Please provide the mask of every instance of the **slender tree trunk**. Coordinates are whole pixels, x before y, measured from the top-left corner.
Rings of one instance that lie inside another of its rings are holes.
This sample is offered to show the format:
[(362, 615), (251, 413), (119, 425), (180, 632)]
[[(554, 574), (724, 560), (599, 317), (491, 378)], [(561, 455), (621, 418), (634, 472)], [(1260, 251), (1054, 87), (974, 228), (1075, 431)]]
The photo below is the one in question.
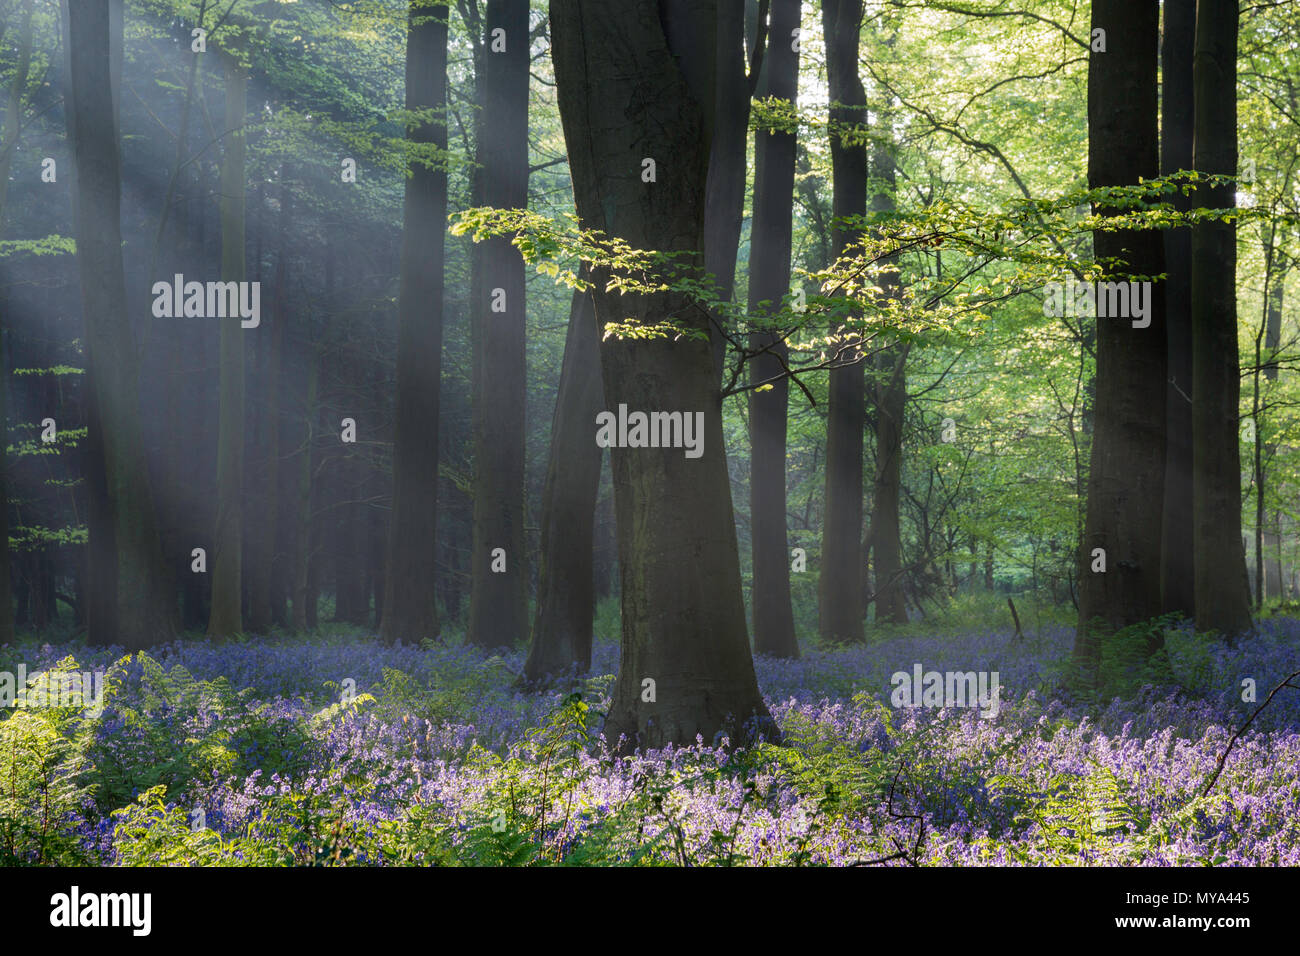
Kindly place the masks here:
[[(750, 386), (769, 385), (767, 389), (748, 392), (751, 454), (750, 504), (753, 577), (752, 598), (754, 646), (756, 652), (789, 659), (799, 657), (792, 610), (787, 522), (786, 454), (789, 381), (783, 370), (788, 348), (781, 328), (750, 335), (750, 350), (770, 350), (756, 355), (749, 363)], [(749, 313), (781, 312), (790, 281), (796, 139), (795, 133), (758, 131), (755, 138), (755, 178), (749, 266)], [(800, 18), (800, 0), (774, 0), (771, 15), (772, 42), (765, 57), (760, 95), (796, 103), (799, 54), (789, 39)]]
[[(1241, 483), (1239, 445), (1239, 376), (1236, 303), (1236, 231), (1234, 222), (1205, 222), (1192, 229), (1193, 446), (1196, 627), (1200, 630), (1221, 632), (1229, 641), (1250, 629), (1251, 622), (1241, 530)], [(1237, 168), (1236, 60), (1239, 12), (1237, 0), (1198, 0), (1194, 67), (1195, 107), (1194, 165), (1198, 172), (1235, 176)], [(1230, 184), (1203, 188), (1197, 198), (1197, 207), (1229, 208), (1234, 205), (1234, 186)]]
[(909, 347), (894, 345), (879, 352), (874, 363), (876, 375), (872, 386), (875, 417), (876, 462), (873, 491), (872, 540), (875, 556), (875, 619), (879, 622), (907, 623), (908, 619), (902, 576), (903, 571), (900, 512), (901, 490), (902, 429), (907, 399), (905, 370)]
[[(1149, 326), (1135, 328), (1129, 316), (1098, 316), (1096, 323), (1097, 363), (1095, 414), (1082, 553), (1079, 557), (1080, 616), (1075, 646), (1075, 657), (1090, 667), (1100, 660), (1100, 634), (1160, 615), (1161, 502), (1164, 488), (1167, 369), (1163, 283), (1154, 283), (1148, 304)], [(1158, 173), (1157, 69), (1159, 44), (1159, 6), (1156, 0), (1094, 0), (1091, 26), (1107, 31), (1107, 52), (1092, 52), (1089, 65), (1089, 183), (1092, 188), (1133, 185)], [(1163, 240), (1158, 230), (1094, 232), (1095, 257), (1119, 261), (1117, 281), (1127, 282), (1127, 274), (1154, 275), (1164, 272)], [(1146, 651), (1154, 651), (1159, 641), (1151, 638)], [(1104, 571), (1097, 559), (1104, 552)]]
[[(758, 690), (749, 648), (722, 427), (721, 397), (704, 308), (676, 291), (620, 294), (606, 291), (607, 267), (600, 267), (593, 276), (596, 317), (602, 328), (629, 319), (657, 325), (671, 316), (699, 335), (643, 339), (608, 336), (600, 344), (605, 407), (704, 415), (703, 442), (699, 458), (687, 458), (683, 448), (611, 448), (622, 593), (622, 655), (605, 728), (606, 739), (623, 749), (728, 738), (735, 744), (757, 731), (772, 739), (780, 735)], [(682, 254), (679, 262), (698, 270), (703, 266), (705, 188), (713, 126), (716, 44), (702, 40), (717, 22), (712, 0), (632, 0), (616, 4), (586, 0), (551, 0), (554, 73), (582, 227), (601, 230), (638, 248)], [(640, 176), (643, 158), (655, 158), (663, 179), (647, 184)], [(593, 117), (617, 117), (618, 122), (592, 122)]]
[[(445, 253), (444, 244), (448, 180), (445, 166), (412, 161), (406, 186), (399, 295), (399, 331), (393, 501), (381, 635), (385, 640), (414, 643), (439, 636), (439, 625), (435, 597), (439, 418)], [(448, 5), (425, 5), (417, 1), (410, 4), (406, 64), (406, 108), (435, 110), (433, 121), (408, 130), (408, 140), (446, 150), (448, 139), (446, 116)]]
[[(478, 328), (475, 363), (479, 366), (475, 404), (473, 553), (468, 641), (482, 647), (510, 646), (527, 635), (527, 583), (524, 528), (525, 384), (525, 281), (523, 260), (507, 236), (486, 240), (479, 261), (482, 271), (472, 317)], [(478, 157), (484, 205), (517, 210), (527, 206), (528, 154), (529, 0), (489, 0), (486, 11), (485, 73), (479, 78), (483, 96), (483, 120), (479, 127)]]
[[(229, 636), (242, 632), (242, 520), (244, 436), (244, 334), (239, 317), (227, 317), (220, 326), (220, 385), (217, 469), (218, 496), (212, 567), (212, 604), (207, 633), (212, 636)], [(246, 71), (232, 55), (225, 60), (226, 105), (225, 118), (226, 135), (221, 178), (221, 271), (222, 281), (245, 281), (245, 135)]]
[[(902, 441), (907, 398), (906, 383), (906, 363), (910, 347), (894, 344), (876, 354), (870, 389), (875, 415), (875, 465), (872, 503), (871, 532), (875, 558), (875, 618), (878, 622), (907, 623), (908, 617), (904, 591), (900, 516)], [(873, 180), (882, 186), (873, 198), (872, 207), (875, 213), (889, 213), (895, 209), (896, 168), (890, 146), (885, 138), (890, 133), (882, 130), (873, 153)], [(898, 296), (899, 281), (894, 257), (888, 257), (881, 263), (890, 270), (879, 275), (876, 282), (887, 298)], [(881, 111), (881, 126), (888, 122), (890, 111), (887, 107)]]
[[(257, 344), (255, 391), (261, 400), (249, 404), (250, 433), (256, 436), (246, 478), (251, 486), (248, 493), (249, 521), (245, 539), (246, 567), (245, 576), (248, 610), (247, 628), (252, 634), (266, 635), (271, 627), (272, 577), (276, 540), (278, 441), (278, 386), (279, 350), (284, 328), (283, 316), (272, 307), (267, 337)], [(266, 210), (265, 190), (259, 186), (253, 192), (253, 203), (256, 210), (253, 280), (265, 285), (263, 271)], [(277, 241), (277, 248), (283, 251), (286, 209), (282, 190)], [(277, 283), (275, 303), (280, 304), (279, 288)]]
[(3, 301), (4, 293), (0, 292), (0, 540), (4, 545), (4, 553), (0, 560), (0, 646), (9, 644), (14, 638), (14, 624), (11, 559), (9, 544), (9, 494), (6, 449), (9, 438), (7, 411), (8, 367), (7, 335), (3, 327), (4, 311), (7, 303)]
[[(864, 614), (857, 561), (863, 528), (863, 436), (865, 428), (865, 379), (861, 356), (855, 345), (859, 334), (841, 328), (839, 361), (851, 364), (830, 371), (827, 432), (825, 509), (819, 587), (819, 628), (822, 639), (831, 642), (861, 642)], [(867, 121), (865, 92), (858, 73), (858, 51), (863, 8), (862, 0), (825, 0), (822, 6), (832, 124), (862, 125)], [(865, 146), (832, 130), (830, 135), (833, 181), (833, 218), (860, 217), (866, 213), (867, 155)], [(840, 257), (857, 237), (857, 231), (837, 222), (833, 229), (834, 256)]]
[[(714, 30), (696, 37), (681, 38), (684, 43), (705, 42), (712, 37), (716, 50), (715, 121), (706, 191), (704, 255), (706, 272), (714, 277), (718, 298), (726, 303), (733, 297), (738, 246), (743, 214), (746, 179), (746, 154), (751, 93), (745, 66), (745, 0), (715, 0), (717, 19)], [(712, 337), (715, 363), (721, 376), (726, 356), (727, 338), (715, 328)], [(725, 318), (715, 314), (715, 321), (725, 328)]]
[[(1161, 573), (1161, 613), (1177, 613), (1191, 618), (1195, 613), (1193, 530), (1192, 442), (1191, 229), (1181, 228), (1164, 230), (1167, 279), (1166, 298), (1168, 370), (1166, 440), (1166, 468), (1163, 507)], [(1195, 2), (1163, 3), (1161, 126), (1161, 175), (1193, 169), (1193, 54), (1195, 42)], [(1175, 207), (1184, 211), (1192, 209), (1192, 199), (1179, 193), (1172, 198)]]
[(306, 358), (307, 370), (302, 418), (303, 425), (297, 462), (297, 479), (294, 578), (291, 626), (293, 631), (301, 633), (316, 626), (316, 599), (312, 569), (316, 561), (314, 550), (313, 517), (314, 433), (319, 375), (319, 360), (309, 340), (305, 343), (308, 349)]
[[(102, 434), (107, 513), (115, 534), (116, 563), (115, 598), (116, 632), (93, 634), (92, 639), (108, 638), (134, 649), (169, 639), (175, 630), (161, 560), (158, 534), (139, 420), (135, 342), (128, 316), (121, 246), (120, 211), (120, 163), (112, 93), (114, 86), (110, 68), (110, 4), (105, 0), (86, 0), (68, 5), (72, 97), (71, 124), (77, 167), (77, 250), (86, 333), (87, 375), (97, 413), (90, 419)], [(91, 587), (103, 587), (108, 581), (92, 580)]]
[(590, 292), (576, 291), (573, 298), (551, 434), (551, 444), (542, 504), (538, 597), (531, 646), (524, 673), (527, 683), (542, 684), (549, 678), (589, 670), (591, 659), (594, 598), (593, 590), (594, 524), (603, 450), (593, 440), (596, 416), (602, 408), (600, 369), (600, 336)]

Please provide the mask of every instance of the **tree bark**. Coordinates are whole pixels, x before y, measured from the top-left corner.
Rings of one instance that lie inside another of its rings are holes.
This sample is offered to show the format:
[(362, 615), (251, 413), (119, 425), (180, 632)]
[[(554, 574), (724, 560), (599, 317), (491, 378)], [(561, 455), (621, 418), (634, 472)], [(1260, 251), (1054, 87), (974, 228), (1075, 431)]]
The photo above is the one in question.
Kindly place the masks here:
[[(445, 166), (411, 161), (406, 186), (399, 291), (399, 331), (393, 497), (381, 632), (383, 640), (414, 643), (438, 636), (439, 628), (435, 595), (439, 419), (445, 251), (444, 246), (448, 178)], [(448, 140), (446, 115), (448, 12), (447, 4), (427, 5), (415, 0), (410, 4), (406, 62), (406, 109), (434, 109), (434, 121), (411, 128), (407, 136), (412, 143), (429, 144), (445, 151)]]
[[(1161, 502), (1164, 488), (1167, 369), (1163, 283), (1154, 283), (1149, 308), (1150, 326), (1135, 329), (1131, 317), (1099, 316), (1096, 321), (1097, 364), (1095, 413), (1082, 552), (1079, 556), (1079, 622), (1075, 645), (1075, 658), (1093, 667), (1100, 659), (1102, 634), (1160, 615)], [(1159, 165), (1157, 74), (1159, 42), (1159, 6), (1156, 0), (1095, 0), (1091, 26), (1107, 31), (1107, 52), (1092, 52), (1089, 63), (1089, 183), (1091, 188), (1132, 185), (1157, 174)], [(1163, 239), (1157, 230), (1094, 232), (1094, 256), (1118, 260), (1119, 266), (1105, 266), (1123, 282), (1128, 274), (1153, 275), (1163, 273)], [(1105, 570), (1094, 570), (1095, 549), (1104, 550)], [(1154, 651), (1158, 642), (1152, 638), (1146, 650)]]
[[(842, 362), (851, 363), (829, 372), (825, 507), (819, 587), (819, 628), (822, 639), (831, 643), (862, 641), (864, 611), (857, 563), (863, 528), (863, 436), (865, 428), (865, 378), (861, 357), (853, 346), (859, 336), (841, 326)], [(858, 73), (858, 51), (863, 8), (862, 0), (825, 0), (822, 6), (832, 124), (862, 125), (867, 121), (865, 92)], [(832, 131), (830, 137), (833, 183), (832, 213), (835, 220), (866, 215), (867, 156), (866, 147)], [(859, 235), (839, 221), (833, 227), (833, 254), (838, 259)]]
[[(121, 244), (120, 213), (120, 161), (112, 93), (114, 85), (110, 67), (110, 4), (105, 0), (89, 0), (68, 4), (70, 70), (73, 93), (70, 117), (77, 171), (77, 252), (86, 334), (87, 375), (96, 407), (92, 422), (101, 433), (106, 512), (114, 533), (116, 579), (113, 584), (116, 631), (91, 633), (96, 643), (116, 642), (130, 648), (145, 647), (171, 638), (175, 628), (161, 562), (159, 540), (138, 414), (136, 346), (128, 316)], [(110, 583), (101, 577), (91, 579), (91, 587), (104, 587)]]
[[(904, 624), (908, 621), (906, 598), (904, 593), (900, 511), (903, 426), (907, 400), (906, 367), (910, 346), (894, 344), (876, 354), (870, 390), (874, 409), (875, 461), (872, 503), (871, 534), (875, 558), (875, 621)], [(873, 179), (882, 186), (872, 199), (873, 212), (888, 213), (895, 209), (896, 166), (890, 147), (882, 130), (873, 153)], [(899, 278), (894, 268), (896, 259), (891, 256), (881, 262), (892, 271), (883, 272), (875, 281), (887, 298), (898, 296)], [(890, 114), (887, 106), (881, 112), (883, 126)]]
[[(1192, 229), (1193, 440), (1195, 588), (1197, 630), (1216, 631), (1231, 640), (1251, 627), (1241, 526), (1241, 485), (1239, 443), (1239, 376), (1236, 303), (1236, 231), (1234, 222), (1205, 222)], [(1237, 0), (1198, 0), (1194, 65), (1195, 111), (1194, 165), (1198, 172), (1235, 176), (1237, 168), (1236, 60), (1239, 12)], [(1231, 208), (1235, 202), (1233, 184), (1199, 189), (1196, 205), (1208, 208)]]
[[(511, 646), (527, 635), (527, 584), (524, 528), (525, 386), (525, 280), (523, 260), (506, 235), (486, 240), (476, 261), (482, 265), (472, 317), (479, 331), (475, 339), (475, 363), (479, 367), (475, 397), (473, 547), (468, 642), (486, 648)], [(527, 206), (528, 154), (529, 0), (489, 0), (486, 11), (485, 71), (480, 78), (483, 108), (478, 144), (483, 205), (519, 210)], [(493, 43), (504, 42), (504, 51), (493, 52)]]
[(600, 336), (590, 292), (576, 291), (573, 298), (552, 428), (550, 451), (542, 504), (538, 597), (530, 649), (523, 676), (529, 684), (540, 685), (550, 678), (590, 669), (594, 607), (593, 576), (595, 512), (603, 451), (592, 439), (596, 416), (602, 407), (600, 368)]
[[(212, 603), (207, 632), (211, 636), (229, 636), (242, 632), (243, 463), (244, 451), (244, 344), (240, 318), (234, 316), (221, 319), (218, 447), (217, 462), (218, 496), (212, 560)], [(221, 281), (245, 282), (245, 136), (246, 72), (233, 55), (225, 56), (226, 105), (225, 110), (225, 146), (221, 176)]]
[[(738, 744), (759, 731), (772, 740), (780, 736), (758, 689), (749, 648), (723, 436), (720, 389), (708, 335), (709, 321), (705, 308), (677, 291), (620, 294), (606, 291), (607, 267), (593, 274), (595, 312), (601, 327), (628, 319), (656, 325), (672, 316), (694, 335), (645, 339), (608, 336), (600, 345), (605, 407), (704, 414), (701, 457), (686, 459), (683, 448), (612, 448), (622, 608), (622, 655), (605, 728), (606, 739), (623, 750), (728, 738)], [(632, 0), (616, 4), (586, 0), (552, 0), (550, 10), (557, 93), (581, 224), (627, 241), (633, 248), (682, 254), (679, 263), (698, 272), (703, 266), (705, 188), (713, 124), (715, 43), (701, 41), (717, 22), (712, 0)], [(659, 182), (641, 181), (642, 159), (657, 159)]]
[[(14, 635), (13, 601), (9, 541), (9, 507), (6, 450), (9, 436), (7, 415), (6, 386), (8, 374), (7, 353), (4, 328), (8, 303), (2, 300), (7, 294), (0, 290), (0, 375), (5, 376), (5, 382), (0, 382), (0, 544), (4, 544), (4, 553), (0, 558), (0, 646), (9, 643)], [(22, 7), (18, 59), (7, 102), (3, 137), (0, 141), (0, 236), (4, 229), (4, 213), (11, 160), (20, 137), (23, 97), (27, 83), (31, 53), (33, 0), (24, 0)]]
[[(752, 600), (754, 647), (756, 652), (786, 658), (800, 656), (793, 621), (787, 529), (787, 491), (786, 468), (789, 381), (783, 370), (789, 348), (780, 329), (751, 334), (748, 347), (758, 353), (749, 362), (749, 385), (770, 384), (766, 390), (747, 392), (751, 451), (750, 503), (753, 577)], [(749, 313), (781, 312), (790, 281), (796, 139), (795, 133), (758, 131), (755, 136), (755, 178), (749, 264)], [(799, 54), (788, 39), (800, 20), (800, 0), (774, 0), (771, 12), (771, 42), (765, 58), (760, 96), (777, 97), (796, 104)]]
[[(1191, 232), (1189, 227), (1164, 230), (1168, 370), (1166, 440), (1166, 467), (1163, 506), (1161, 558), (1161, 612), (1195, 616), (1195, 579), (1193, 542), (1192, 427)], [(1161, 175), (1193, 169), (1193, 55), (1195, 40), (1195, 3), (1163, 3), (1161, 123)], [(1193, 208), (1192, 197), (1177, 193), (1172, 200), (1175, 208), (1185, 211)]]

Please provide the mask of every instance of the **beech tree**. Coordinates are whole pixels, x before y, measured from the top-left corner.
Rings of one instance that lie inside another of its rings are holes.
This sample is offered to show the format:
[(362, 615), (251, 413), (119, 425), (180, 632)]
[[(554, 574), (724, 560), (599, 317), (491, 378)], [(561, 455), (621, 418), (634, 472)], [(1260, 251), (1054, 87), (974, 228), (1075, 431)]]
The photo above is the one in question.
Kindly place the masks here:
[[(1088, 479), (1085, 527), (1079, 567), (1079, 628), (1074, 652), (1079, 659), (1094, 664), (1100, 655), (1100, 634), (1159, 616), (1161, 606), (1160, 581), (1161, 502), (1164, 489), (1167, 368), (1163, 282), (1153, 282), (1145, 321), (1124, 315), (1098, 315), (1096, 322), (1097, 365), (1094, 430)], [(1089, 184), (1092, 188), (1133, 185), (1157, 175), (1159, 167), (1158, 99), (1159, 7), (1157, 0), (1095, 0), (1092, 9), (1092, 31), (1104, 30), (1104, 51), (1095, 43), (1088, 62)], [(1164, 270), (1163, 238), (1158, 230), (1101, 230), (1093, 233), (1094, 254), (1110, 276), (1159, 276)], [(1099, 206), (1100, 214), (1117, 213), (1115, 209)]]
[[(473, 543), (468, 641), (483, 647), (509, 646), (527, 634), (527, 588), (524, 525), (525, 294), (524, 261), (507, 236), (499, 236), (486, 240), (476, 252), (476, 278), (472, 281), (475, 361)], [(521, 209), (527, 206), (528, 156), (529, 0), (488, 0), (485, 18), (480, 86), (482, 111), (478, 128), (479, 193), (482, 204), (503, 209)]]
[[(439, 629), (434, 587), (437, 496), (445, 225), (448, 194), (446, 160), (441, 154), (447, 149), (446, 80), (448, 5), (412, 0), (408, 9), (405, 104), (408, 111), (432, 110), (431, 118), (414, 123), (407, 133), (412, 149), (405, 189), (398, 304), (399, 327), (392, 519), (389, 532), (387, 572), (380, 636), (414, 643), (437, 636)], [(425, 156), (413, 153), (424, 146)]]
[[(749, 361), (750, 504), (753, 575), (752, 599), (755, 651), (781, 657), (798, 657), (790, 588), (790, 554), (787, 541), (786, 488), (787, 419), (789, 387), (784, 362), (790, 353), (782, 329), (751, 333), (748, 345), (754, 355)], [(796, 133), (761, 129), (755, 135), (755, 177), (749, 265), (749, 313), (779, 312), (789, 288), (792, 239)], [(794, 106), (797, 100), (798, 48), (789, 38), (799, 24), (799, 0), (774, 0), (771, 11), (771, 43), (763, 62), (758, 96), (778, 98)]]
[[(833, 344), (838, 365), (829, 372), (825, 477), (825, 503), (818, 599), (820, 634), (824, 641), (853, 642), (862, 641), (864, 613), (859, 570), (863, 524), (863, 436), (866, 425), (865, 406), (865, 376), (857, 333), (842, 326)], [(833, 257), (840, 258), (858, 237), (858, 230), (843, 220), (866, 215), (867, 151), (860, 129), (867, 121), (865, 91), (858, 72), (858, 56), (863, 7), (862, 0), (825, 0), (822, 10), (830, 100), (830, 145), (833, 175)]]
[[(207, 633), (216, 637), (242, 633), (243, 478), (245, 377), (243, 329), (238, 315), (221, 319), (219, 362), (220, 386), (217, 468), (218, 496), (212, 560), (212, 604)], [(244, 282), (246, 273), (245, 242), (245, 123), (247, 72), (233, 51), (223, 53), (226, 90), (224, 151), (221, 174), (221, 277), (224, 282)]]
[(87, 372), (95, 411), (91, 419), (102, 455), (95, 464), (102, 463), (105, 514), (113, 534), (113, 578), (91, 577), (90, 588), (108, 591), (112, 617), (92, 619), (90, 639), (99, 644), (118, 643), (132, 649), (171, 639), (174, 627), (171, 599), (164, 584), (159, 541), (137, 409), (138, 368), (135, 339), (128, 317), (121, 245), (120, 205), (121, 201), (119, 145), (110, 61), (110, 0), (86, 0), (68, 5), (69, 58), (72, 100), (69, 116), (76, 163), (77, 256), (85, 330)]
[[(1248, 582), (1241, 529), (1240, 451), (1238, 442), (1240, 379), (1237, 337), (1236, 282), (1236, 229), (1233, 221), (1209, 220), (1192, 228), (1191, 272), (1193, 487), (1193, 541), (1196, 557), (1195, 578), (1196, 628), (1217, 631), (1231, 640), (1251, 627)], [(1239, 10), (1237, 0), (1197, 0), (1194, 63), (1194, 167), (1198, 172), (1230, 177), (1237, 176), (1237, 45)], [(1197, 192), (1197, 204), (1210, 210), (1234, 207), (1234, 185), (1230, 182), (1207, 185)]]
[[(606, 407), (704, 413), (703, 455), (689, 460), (680, 448), (612, 448), (622, 608), (621, 660), (605, 725), (606, 738), (625, 749), (728, 738), (736, 743), (761, 731), (771, 738), (778, 734), (757, 687), (748, 640), (722, 427), (720, 387), (712, 354), (707, 310), (677, 289), (609, 291), (610, 265), (597, 264), (591, 279), (595, 314), (605, 334), (599, 349)], [(616, 4), (584, 0), (551, 0), (551, 32), (557, 92), (580, 223), (642, 249), (677, 255), (678, 267), (699, 270), (703, 264), (705, 189), (714, 124), (717, 14), (714, 0), (637, 0)], [(628, 323), (657, 327), (671, 319), (682, 334), (631, 337), (617, 331)], [(645, 160), (655, 160), (656, 180), (644, 179)], [(619, 122), (596, 123), (592, 117), (615, 117)]]
[(538, 594), (529, 652), (525, 665), (524, 680), (535, 685), (573, 671), (584, 672), (590, 667), (594, 608), (593, 533), (603, 451), (593, 440), (594, 421), (602, 407), (599, 332), (591, 293), (580, 290), (573, 295), (557, 394), (542, 503)]
[[(1166, 270), (1165, 294), (1168, 361), (1168, 379), (1166, 403), (1166, 459), (1162, 522), (1161, 561), (1161, 612), (1195, 616), (1195, 579), (1193, 543), (1191, 257), (1191, 229), (1184, 227), (1164, 230)], [(1193, 62), (1196, 3), (1164, 3), (1161, 49), (1161, 117), (1160, 170), (1162, 177), (1193, 168)], [(1192, 209), (1192, 199), (1180, 191), (1171, 198), (1176, 208), (1185, 211)]]

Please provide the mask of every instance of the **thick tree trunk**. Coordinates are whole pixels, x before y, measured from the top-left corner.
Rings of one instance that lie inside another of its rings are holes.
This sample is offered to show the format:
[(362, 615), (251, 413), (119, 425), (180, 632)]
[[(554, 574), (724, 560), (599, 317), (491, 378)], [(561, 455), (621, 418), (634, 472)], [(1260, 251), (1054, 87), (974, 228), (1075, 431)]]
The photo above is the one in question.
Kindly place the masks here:
[[(1206, 222), (1192, 229), (1193, 437), (1195, 588), (1197, 630), (1218, 631), (1230, 640), (1252, 627), (1242, 542), (1239, 437), (1239, 377), (1236, 304), (1236, 230), (1233, 222)], [(1235, 177), (1237, 168), (1236, 60), (1239, 12), (1237, 0), (1198, 0), (1194, 73), (1195, 95), (1194, 165), (1197, 171)], [(1234, 204), (1234, 187), (1230, 184), (1200, 190), (1196, 205), (1209, 208), (1231, 208)]]
[[(384, 640), (414, 643), (438, 636), (439, 627), (435, 597), (439, 419), (445, 254), (444, 247), (448, 176), (445, 168), (412, 161), (406, 186), (399, 295), (399, 331), (393, 497), (381, 632)], [(434, 121), (409, 129), (408, 137), (412, 143), (428, 143), (445, 151), (448, 140), (446, 115), (448, 6), (410, 3), (406, 66), (406, 103), (408, 109), (434, 108)]]
[[(7, 352), (4, 329), (8, 305), (5, 292), (0, 291), (0, 375), (4, 375), (4, 382), (0, 382), (0, 539), (4, 552), (0, 557), (0, 646), (9, 643), (14, 636), (13, 602), (10, 552), (8, 544), (9, 522), (9, 507), (6, 450), (8, 437), (6, 390), (8, 378)], [(20, 137), (23, 97), (27, 83), (31, 53), (33, 0), (24, 0), (22, 7), (18, 58), (7, 101), (4, 126), (0, 146), (0, 235), (4, 230), (4, 213), (11, 160)]]
[[(221, 319), (218, 447), (217, 462), (218, 498), (212, 560), (212, 604), (208, 627), (209, 636), (227, 636), (242, 633), (242, 583), (244, 415), (244, 334), (239, 317)], [(244, 69), (232, 55), (225, 59), (226, 108), (225, 115), (226, 134), (221, 177), (221, 275), (223, 281), (245, 282), (245, 140), (244, 128), (247, 77)]]
[(590, 292), (576, 291), (573, 298), (557, 397), (542, 505), (538, 596), (530, 651), (523, 676), (529, 684), (542, 684), (550, 677), (584, 672), (590, 668), (594, 605), (593, 576), (595, 512), (603, 451), (593, 440), (596, 416), (602, 408), (600, 369), (600, 336)]
[[(101, 433), (106, 509), (114, 534), (116, 557), (115, 603), (116, 631), (91, 635), (98, 643), (104, 637), (134, 649), (169, 639), (175, 629), (160, 558), (160, 547), (138, 414), (136, 347), (128, 316), (121, 244), (120, 213), (120, 162), (114, 116), (110, 62), (110, 4), (104, 0), (69, 3), (68, 16), (72, 98), (70, 121), (77, 166), (77, 250), (86, 333), (87, 376), (96, 410), (90, 421)], [(110, 583), (102, 577), (90, 581), (91, 587), (103, 587)]]
[[(472, 318), (479, 330), (475, 338), (476, 366), (473, 521), (474, 535), (468, 641), (482, 647), (511, 646), (527, 636), (527, 583), (524, 527), (525, 387), (525, 279), (523, 259), (506, 236), (487, 239), (477, 260), (482, 266)], [(529, 0), (489, 0), (486, 11), (485, 71), (481, 77), (483, 112), (477, 141), (483, 205), (518, 210), (527, 206), (528, 154)]]
[[(1161, 612), (1194, 616), (1195, 605), (1192, 503), (1192, 441), (1191, 232), (1190, 228), (1164, 230), (1168, 367), (1166, 442), (1166, 467), (1163, 507), (1161, 561)], [(1195, 39), (1195, 3), (1163, 3), (1161, 123), (1161, 175), (1193, 169), (1193, 55)], [(1191, 210), (1193, 198), (1177, 193), (1172, 200), (1177, 209)]]
[[(612, 456), (622, 592), (622, 656), (605, 729), (606, 738), (624, 749), (727, 738), (738, 743), (758, 730), (772, 739), (780, 735), (758, 690), (749, 649), (722, 427), (721, 398), (704, 309), (676, 291), (620, 295), (606, 291), (607, 268), (593, 275), (596, 316), (602, 327), (629, 319), (655, 325), (672, 317), (699, 335), (650, 339), (607, 337), (600, 344), (605, 407), (704, 415), (702, 455), (687, 459), (684, 448), (613, 447)], [(701, 41), (717, 21), (714, 2), (637, 0), (615, 4), (590, 0), (551, 0), (551, 29), (559, 105), (571, 161), (576, 203), (582, 225), (626, 240), (633, 248), (678, 253), (694, 269), (702, 268), (703, 216), (714, 103), (714, 43)], [(661, 173), (658, 182), (641, 181), (644, 158), (654, 158)]]
[[(1149, 326), (1138, 328), (1125, 316), (1098, 316), (1096, 323), (1097, 363), (1095, 414), (1082, 553), (1079, 557), (1080, 614), (1075, 646), (1076, 658), (1092, 667), (1099, 660), (1101, 634), (1160, 615), (1161, 500), (1164, 488), (1167, 369), (1163, 283), (1154, 283), (1148, 306)], [(1091, 26), (1106, 30), (1108, 51), (1091, 54), (1089, 68), (1089, 183), (1092, 188), (1135, 184), (1158, 173), (1157, 69), (1159, 44), (1159, 6), (1156, 0), (1094, 0)], [(1163, 240), (1158, 230), (1094, 232), (1094, 255), (1119, 260), (1117, 281), (1127, 281), (1127, 274), (1154, 275), (1164, 272)], [(1104, 552), (1105, 570), (1095, 563), (1097, 548)]]
[[(858, 561), (863, 526), (863, 436), (865, 428), (865, 379), (861, 356), (854, 346), (859, 334), (842, 330), (840, 362), (850, 363), (829, 373), (825, 506), (819, 586), (819, 628), (822, 639), (831, 642), (860, 642), (863, 637), (863, 609)], [(825, 0), (822, 6), (832, 124), (864, 125), (867, 120), (865, 92), (858, 73), (858, 48), (863, 9), (862, 0)], [(865, 146), (833, 131), (830, 136), (833, 180), (833, 218), (865, 216), (867, 184), (867, 154)], [(838, 259), (858, 235), (840, 223), (833, 228), (833, 253)]]
[[(749, 385), (771, 384), (765, 391), (751, 390), (748, 395), (751, 460), (750, 498), (753, 577), (752, 598), (754, 649), (759, 653), (788, 658), (800, 656), (793, 621), (786, 514), (787, 510), (786, 457), (789, 382), (783, 368), (789, 350), (779, 328), (750, 335), (750, 350), (770, 350), (749, 360)], [(758, 131), (755, 140), (755, 178), (749, 266), (749, 313), (759, 315), (764, 309), (780, 312), (789, 288), (791, 256), (796, 137), (795, 133)], [(800, 0), (774, 0), (771, 15), (772, 42), (765, 57), (760, 95), (796, 102), (799, 54), (788, 39), (799, 24)]]

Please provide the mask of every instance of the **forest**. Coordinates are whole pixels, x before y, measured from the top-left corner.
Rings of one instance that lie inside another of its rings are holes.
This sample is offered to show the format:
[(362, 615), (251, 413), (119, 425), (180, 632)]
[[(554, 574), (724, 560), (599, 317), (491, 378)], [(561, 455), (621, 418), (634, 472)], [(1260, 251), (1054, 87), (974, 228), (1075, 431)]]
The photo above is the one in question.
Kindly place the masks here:
[(0, 531), (0, 863), (7, 867), (595, 866), (643, 867), (1298, 866), (1300, 854), (1300, 318), (1300, 8), (1286, 0), (0, 0)]

